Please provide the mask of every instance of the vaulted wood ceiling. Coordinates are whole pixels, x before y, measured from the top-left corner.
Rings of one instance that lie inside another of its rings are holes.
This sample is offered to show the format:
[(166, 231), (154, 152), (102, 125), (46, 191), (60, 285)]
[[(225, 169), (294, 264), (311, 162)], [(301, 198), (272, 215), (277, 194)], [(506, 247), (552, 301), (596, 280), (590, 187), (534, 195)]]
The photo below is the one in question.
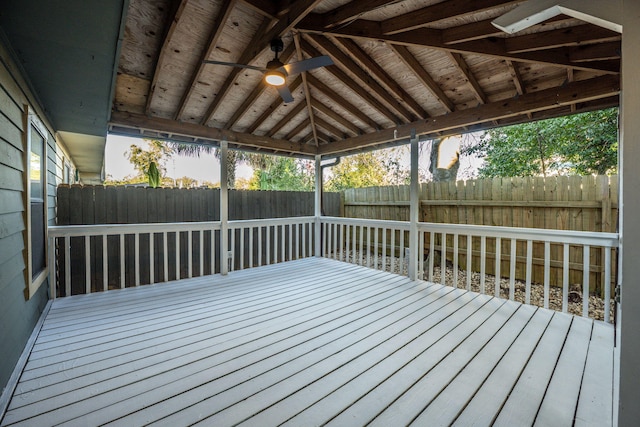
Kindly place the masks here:
[[(130, 0), (120, 58), (110, 128), (112, 133), (204, 143), (226, 140), (233, 146), (301, 156), (320, 154), (330, 156), (404, 142), (414, 129), (417, 134), (432, 137), (487, 128), (618, 105), (621, 39), (619, 34), (563, 15), (510, 36), (496, 29), (490, 22), (523, 2), (499, 0), (371, 0), (367, 1), (331, 0)], [(275, 36), (283, 38), (285, 49), (280, 58), (286, 63), (328, 54), (336, 64), (287, 78), (295, 100), (285, 105), (275, 89), (264, 85), (261, 72), (203, 63), (212, 60), (264, 66), (273, 56), (268, 44)]]

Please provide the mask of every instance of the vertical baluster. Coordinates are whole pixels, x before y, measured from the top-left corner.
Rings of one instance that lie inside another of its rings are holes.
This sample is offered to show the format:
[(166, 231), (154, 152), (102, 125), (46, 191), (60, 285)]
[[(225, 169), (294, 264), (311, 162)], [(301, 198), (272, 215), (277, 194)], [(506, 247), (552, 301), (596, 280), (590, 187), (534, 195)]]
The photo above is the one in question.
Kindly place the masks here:
[(371, 269), (372, 254), (371, 253), (371, 227), (367, 227), (367, 248), (366, 255), (367, 259), (366, 266)]
[(583, 248), (583, 304), (582, 317), (589, 317), (589, 294), (590, 286), (589, 288), (590, 268), (590, 246), (586, 245)]
[(302, 252), (302, 258), (305, 258), (306, 256), (306, 224), (302, 222), (301, 226), (302, 242), (301, 246)]
[[(164, 282), (169, 281), (168, 272), (168, 244), (167, 233), (165, 230), (163, 233), (163, 263), (164, 277), (163, 276)], [(212, 240), (212, 249), (213, 247), (213, 238)]]
[(549, 298), (550, 276), (550, 242), (545, 240), (544, 245), (544, 308), (549, 308)]
[(179, 231), (175, 232), (176, 248), (175, 252), (176, 256), (175, 264), (176, 274), (176, 280), (182, 279), (181, 278), (181, 273), (180, 269), (181, 259), (181, 247), (180, 242), (181, 238), (180, 236), (181, 234)]
[(346, 224), (345, 227), (345, 240), (346, 238), (345, 245), (345, 256), (344, 260), (349, 263), (350, 240), (351, 242), (350, 235), (350, 225)]
[(299, 232), (300, 224), (296, 224), (295, 227), (295, 259), (299, 259), (300, 255), (300, 234)]
[(352, 262), (353, 264), (357, 264), (356, 257), (356, 253), (357, 229), (357, 225), (354, 224), (352, 227)]
[(270, 265), (272, 263), (271, 258), (271, 226), (267, 224), (266, 229), (266, 265)]
[(611, 248), (605, 246), (605, 257), (604, 264), (605, 262), (604, 277), (604, 289), (605, 293), (604, 310), (604, 321), (609, 323), (610, 319), (610, 310), (611, 288)]
[(432, 230), (429, 233), (430, 240), (429, 253), (429, 264), (428, 280), (433, 283), (434, 273), (434, 269), (435, 247), (435, 234)]
[[(403, 230), (399, 230), (399, 236), (400, 240), (399, 245), (398, 274), (403, 275), (405, 262), (404, 255), (405, 248), (404, 239), (405, 231)], [(408, 274), (408, 268), (407, 270), (407, 276)]]
[(211, 275), (215, 274), (215, 270), (216, 270), (215, 266), (216, 262), (216, 251), (215, 238), (216, 232), (213, 228), (211, 231), (211, 258), (210, 263), (211, 261)]
[(386, 270), (386, 265), (387, 245), (387, 237), (386, 239), (387, 233), (387, 228), (383, 227), (381, 228), (382, 238), (382, 257), (381, 270), (384, 271)]
[(254, 267), (253, 260), (254, 246), (253, 241), (253, 237), (255, 229), (255, 228), (251, 227), (248, 229), (249, 235), (249, 267), (252, 268)]
[(151, 284), (155, 283), (155, 264), (154, 237), (154, 233), (149, 233), (149, 264), (150, 262), (149, 269), (150, 279), (149, 283)]
[(91, 253), (90, 248), (90, 236), (84, 236), (85, 248), (85, 293), (91, 293), (91, 261), (90, 257)]
[(344, 223), (339, 225), (340, 229), (339, 237), (340, 241), (340, 250), (339, 259), (344, 262), (344, 254), (345, 248), (344, 250), (345, 240), (345, 227)]
[[(71, 296), (71, 274), (70, 245), (71, 240), (69, 236), (65, 236), (64, 239), (65, 263), (65, 296)], [(123, 240), (123, 236), (120, 236), (122, 242)], [(121, 260), (123, 257), (121, 254)]]
[(199, 230), (199, 266), (200, 267), (199, 271), (201, 278), (204, 274), (204, 243), (205, 231), (206, 230), (203, 229)]
[(374, 227), (374, 268), (378, 270), (378, 263), (379, 253), (378, 242), (379, 244), (378, 236), (379, 232), (378, 227)]
[(315, 222), (309, 222), (308, 225), (309, 234), (308, 245), (308, 250), (309, 256), (313, 256), (314, 252), (314, 247), (313, 243), (315, 238), (320, 239), (320, 236), (315, 236), (314, 233), (315, 228), (314, 223)]
[(459, 249), (459, 238), (458, 234), (453, 233), (453, 259), (452, 278), (454, 287), (458, 289), (458, 261), (459, 257), (458, 253)]
[(480, 293), (485, 294), (485, 276), (486, 254), (486, 236), (481, 236), (480, 262), (481, 273), (480, 274)]
[(329, 243), (328, 224), (326, 223), (321, 223), (321, 227), (324, 238), (321, 243), (322, 243), (322, 257), (328, 257), (329, 251)]
[(509, 294), (509, 299), (514, 301), (515, 297), (515, 285), (516, 263), (516, 239), (512, 238), (510, 244), (510, 271)]
[(467, 247), (466, 270), (466, 289), (471, 290), (472, 269), (473, 247), (472, 249), (473, 243), (472, 234), (468, 234), (467, 237)]
[(391, 229), (391, 242), (390, 253), (389, 257), (390, 263), (389, 271), (393, 273), (394, 272), (395, 264), (395, 252), (396, 254), (395, 247), (395, 237), (396, 231), (395, 229)]
[(424, 242), (425, 234), (423, 230), (419, 231), (419, 249), (418, 253), (419, 273), (419, 277), (417, 277), (421, 280), (424, 280), (425, 276), (424, 275)]
[(227, 261), (229, 264), (229, 270), (226, 271), (233, 271), (235, 270), (236, 262), (236, 229), (234, 228), (229, 227), (229, 234), (231, 237), (231, 243), (229, 246), (229, 259), (228, 257)]
[(361, 225), (359, 227), (359, 249), (358, 264), (362, 266), (363, 264), (364, 266), (364, 260), (365, 252), (363, 247), (364, 239), (364, 235), (363, 235), (365, 226)]
[(102, 260), (103, 282), (103, 291), (108, 291), (108, 254), (107, 235), (102, 235)]
[(124, 233), (119, 235), (120, 239), (120, 285), (121, 289), (124, 289), (126, 285), (125, 282), (125, 237)]
[(244, 255), (245, 251), (244, 242), (244, 232), (245, 228), (241, 226), (240, 231), (240, 237), (239, 235), (240, 241), (240, 245), (239, 243), (240, 249), (240, 262), (239, 269), (242, 270), (244, 269), (244, 262), (245, 258)]
[(285, 223), (280, 226), (281, 233), (281, 237), (279, 242), (280, 248), (280, 262), (282, 262), (286, 261), (286, 242)]
[(448, 235), (444, 232), (442, 232), (441, 257), (441, 278), (440, 283), (443, 285), (447, 284), (446, 283), (446, 264), (447, 248), (447, 244), (446, 240)]
[(526, 271), (525, 294), (525, 303), (530, 305), (531, 301), (530, 299), (531, 293), (532, 269), (533, 249), (533, 240), (527, 240), (526, 257)]
[(56, 238), (50, 236), (47, 240), (48, 259), (47, 261), (49, 268), (49, 273), (48, 277), (49, 285), (49, 297), (51, 300), (55, 300), (57, 296), (56, 283), (56, 253), (55, 249), (56, 245)]
[(339, 225), (334, 223), (335, 224), (331, 224), (332, 233), (333, 249), (333, 259), (336, 260), (338, 259), (338, 253), (337, 255), (338, 245), (339, 236), (338, 233)]
[(193, 277), (192, 270), (192, 247), (193, 249), (192, 240), (192, 231), (188, 229), (187, 234), (187, 250), (188, 272), (188, 277), (191, 278)]
[(288, 259), (290, 262), (293, 258), (292, 257), (292, 249), (293, 251), (292, 245), (293, 241), (292, 236), (292, 227), (294, 226), (293, 224), (289, 224), (287, 225), (288, 231)]
[(135, 287), (140, 286), (141, 281), (140, 278), (140, 234), (135, 232), (134, 237), (134, 249), (135, 259), (134, 263), (135, 277)]
[(568, 305), (569, 283), (569, 243), (564, 243), (563, 246), (563, 287), (562, 308), (562, 312), (566, 313), (568, 310)]
[(495, 244), (496, 248), (495, 255), (495, 286), (494, 293), (496, 297), (500, 297), (500, 291), (501, 269), (501, 238), (497, 236)]

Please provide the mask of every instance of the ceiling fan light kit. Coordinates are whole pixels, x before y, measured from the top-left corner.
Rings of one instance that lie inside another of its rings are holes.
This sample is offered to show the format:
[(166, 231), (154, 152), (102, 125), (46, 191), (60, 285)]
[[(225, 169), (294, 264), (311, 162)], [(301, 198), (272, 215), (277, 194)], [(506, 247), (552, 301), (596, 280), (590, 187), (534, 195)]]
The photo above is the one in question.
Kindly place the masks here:
[(265, 73), (264, 79), (266, 83), (272, 86), (281, 86), (285, 84), (285, 74), (277, 70), (270, 70)]

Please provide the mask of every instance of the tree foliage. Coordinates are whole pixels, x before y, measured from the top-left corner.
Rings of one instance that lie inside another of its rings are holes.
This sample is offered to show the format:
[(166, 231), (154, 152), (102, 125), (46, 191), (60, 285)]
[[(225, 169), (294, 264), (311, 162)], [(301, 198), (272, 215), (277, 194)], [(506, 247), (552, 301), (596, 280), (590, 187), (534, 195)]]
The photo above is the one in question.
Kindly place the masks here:
[(262, 169), (255, 169), (253, 176), (249, 182), (249, 189), (256, 190), (302, 191), (312, 191), (314, 187), (314, 170), (311, 162), (292, 158), (271, 156), (265, 157)]
[(608, 174), (615, 173), (617, 169), (617, 120), (618, 110), (614, 108), (535, 122), (494, 129), (484, 133), (478, 144), (466, 149), (467, 153), (484, 155), (485, 163), (479, 170), (480, 177), (523, 176), (570, 174), (586, 175), (591, 174)]
[(157, 140), (146, 140), (149, 146), (149, 150), (145, 150), (139, 146), (132, 144), (126, 154), (128, 159), (133, 165), (138, 172), (139, 176), (143, 176), (148, 179), (152, 165), (155, 164), (161, 177), (164, 176), (166, 172), (165, 163), (173, 154), (173, 149), (169, 146), (161, 141)]
[(339, 164), (331, 168), (332, 176), (327, 182), (325, 187), (327, 191), (341, 191), (352, 188), (358, 188), (384, 185), (388, 183), (388, 170), (382, 157), (375, 152), (368, 152), (345, 157), (342, 158)]

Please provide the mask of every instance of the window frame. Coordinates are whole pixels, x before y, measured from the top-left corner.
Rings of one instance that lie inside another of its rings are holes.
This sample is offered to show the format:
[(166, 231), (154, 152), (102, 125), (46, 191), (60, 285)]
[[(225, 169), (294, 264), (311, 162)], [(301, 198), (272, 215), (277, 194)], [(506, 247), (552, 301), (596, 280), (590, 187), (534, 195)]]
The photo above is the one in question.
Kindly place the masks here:
[[(49, 273), (48, 234), (48, 220), (47, 216), (48, 208), (48, 182), (47, 178), (48, 172), (48, 151), (49, 133), (46, 127), (37, 115), (29, 106), (25, 106), (24, 121), (24, 132), (23, 132), (25, 151), (24, 158), (24, 191), (25, 221), (24, 246), (26, 250), (23, 251), (25, 264), (25, 279), (26, 283), (25, 296), (27, 300), (32, 298), (36, 293), (42, 284), (47, 280)], [(43, 213), (42, 217), (44, 230), (44, 268), (33, 278), (32, 247), (32, 234), (31, 181), (30, 177), (31, 165), (32, 130), (36, 131), (43, 139), (43, 149), (41, 163), (41, 172), (43, 204)]]

